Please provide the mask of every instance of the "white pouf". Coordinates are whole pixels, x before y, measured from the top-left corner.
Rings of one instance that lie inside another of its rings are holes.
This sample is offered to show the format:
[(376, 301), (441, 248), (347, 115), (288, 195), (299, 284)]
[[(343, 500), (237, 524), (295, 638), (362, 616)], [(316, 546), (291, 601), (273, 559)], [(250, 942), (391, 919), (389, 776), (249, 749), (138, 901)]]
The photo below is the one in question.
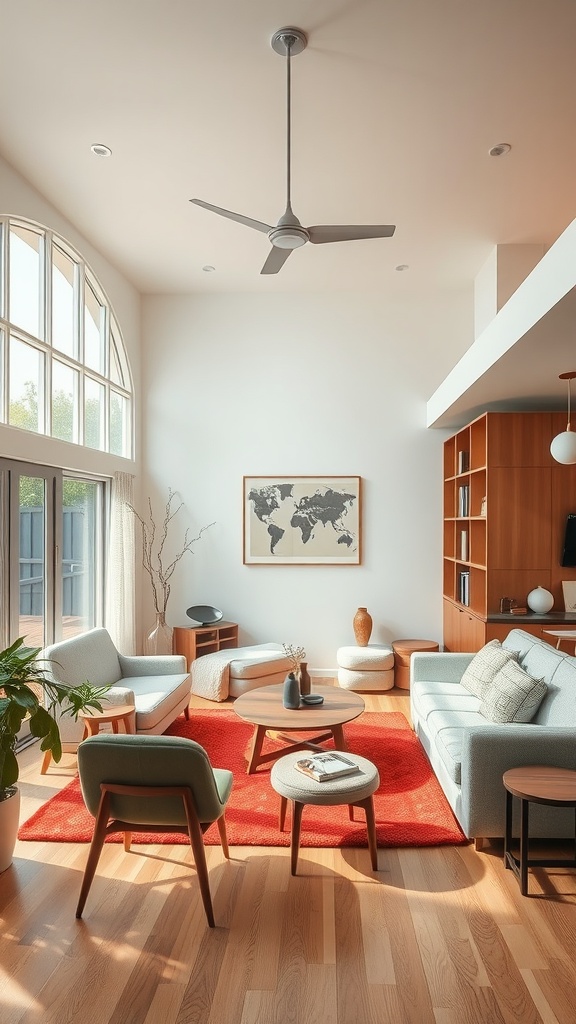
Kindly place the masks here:
[(338, 674), (338, 683), (342, 688), (363, 691), (385, 691), (394, 687), (394, 654), (392, 649), (389, 645), (372, 644), (364, 647), (354, 646), (346, 646), (339, 648), (337, 652)]

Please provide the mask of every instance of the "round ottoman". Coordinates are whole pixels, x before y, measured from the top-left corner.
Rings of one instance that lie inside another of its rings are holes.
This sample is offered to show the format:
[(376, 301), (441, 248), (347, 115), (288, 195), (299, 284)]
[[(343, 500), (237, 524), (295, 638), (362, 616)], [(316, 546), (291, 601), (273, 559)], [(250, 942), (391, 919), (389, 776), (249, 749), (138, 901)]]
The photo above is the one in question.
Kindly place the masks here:
[(392, 647), (395, 658), (395, 684), (397, 688), (410, 689), (410, 660), (412, 653), (419, 652), (434, 652), (439, 650), (439, 645), (436, 641), (413, 639), (403, 639), (392, 642)]
[(373, 644), (362, 647), (356, 646), (348, 646), (340, 647), (337, 652), (338, 674), (338, 682), (341, 688), (363, 691), (382, 691), (391, 689), (394, 685), (394, 653), (390, 646), (377, 644)]
[(300, 838), (302, 813), (305, 804), (361, 806), (365, 811), (368, 840), (372, 869), (377, 870), (377, 849), (373, 794), (378, 789), (380, 782), (378, 770), (374, 764), (366, 758), (346, 751), (344, 756), (358, 765), (361, 773), (326, 781), (318, 782), (294, 768), (295, 762), (306, 757), (306, 750), (291, 753), (280, 758), (272, 766), (270, 779), (272, 787), (281, 797), (279, 821), (280, 832), (284, 830), (287, 801), (292, 801), (291, 864), (291, 874), (296, 875)]

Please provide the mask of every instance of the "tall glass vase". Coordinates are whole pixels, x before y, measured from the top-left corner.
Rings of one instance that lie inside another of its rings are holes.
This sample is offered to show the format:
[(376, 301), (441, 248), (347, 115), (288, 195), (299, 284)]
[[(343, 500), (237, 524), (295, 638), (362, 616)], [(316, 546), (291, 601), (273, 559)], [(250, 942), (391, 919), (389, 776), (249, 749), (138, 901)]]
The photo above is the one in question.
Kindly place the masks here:
[(165, 622), (165, 613), (157, 613), (155, 626), (147, 636), (144, 645), (144, 653), (147, 655), (165, 655), (173, 653), (173, 628)]

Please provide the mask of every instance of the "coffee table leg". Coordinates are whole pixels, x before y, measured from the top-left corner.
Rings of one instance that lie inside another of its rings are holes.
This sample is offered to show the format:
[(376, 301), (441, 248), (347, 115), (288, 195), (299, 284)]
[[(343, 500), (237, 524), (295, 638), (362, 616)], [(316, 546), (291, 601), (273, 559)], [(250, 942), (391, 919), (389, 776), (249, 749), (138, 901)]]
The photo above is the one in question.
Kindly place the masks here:
[(339, 750), (346, 751), (348, 750), (344, 737), (343, 729), (342, 725), (333, 725), (331, 729), (333, 737), (335, 748)]
[(253, 774), (260, 762), (260, 757), (263, 743), (266, 732), (266, 726), (257, 725), (255, 728), (252, 740), (248, 761), (247, 774)]

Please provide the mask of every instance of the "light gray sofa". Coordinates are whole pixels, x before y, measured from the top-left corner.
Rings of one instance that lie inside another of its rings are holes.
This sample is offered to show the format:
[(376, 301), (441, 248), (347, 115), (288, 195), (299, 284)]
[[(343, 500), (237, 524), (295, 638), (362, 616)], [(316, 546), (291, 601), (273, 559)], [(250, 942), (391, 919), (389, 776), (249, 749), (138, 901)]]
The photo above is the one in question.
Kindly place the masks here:
[[(188, 709), (190, 694), (190, 676), (186, 669), (186, 659), (180, 655), (154, 656), (124, 656), (118, 652), (107, 630), (103, 628), (96, 628), (48, 647), (41, 654), (41, 665), (53, 679), (71, 686), (87, 682), (94, 686), (113, 684), (105, 699), (114, 704), (134, 703), (135, 707), (135, 732), (147, 734), (161, 734), (184, 711)], [(63, 749), (74, 752), (83, 736), (83, 723), (67, 715), (58, 717)]]
[[(528, 723), (495, 724), (478, 713), (481, 701), (459, 683), (474, 654), (440, 652), (413, 654), (411, 661), (411, 685), (410, 696), (412, 724), (428, 755), (435, 773), (466, 836), (475, 839), (479, 848), (483, 838), (504, 836), (505, 821), (505, 792), (502, 782), (503, 772), (514, 767), (543, 764), (576, 769), (576, 658), (561, 652), (521, 629), (513, 629), (502, 643), (503, 648), (516, 652), (520, 666), (533, 677), (545, 680), (548, 690), (533, 720)], [(530, 804), (530, 836), (556, 838), (574, 837), (574, 811)], [(518, 810), (515, 805), (515, 825)]]

